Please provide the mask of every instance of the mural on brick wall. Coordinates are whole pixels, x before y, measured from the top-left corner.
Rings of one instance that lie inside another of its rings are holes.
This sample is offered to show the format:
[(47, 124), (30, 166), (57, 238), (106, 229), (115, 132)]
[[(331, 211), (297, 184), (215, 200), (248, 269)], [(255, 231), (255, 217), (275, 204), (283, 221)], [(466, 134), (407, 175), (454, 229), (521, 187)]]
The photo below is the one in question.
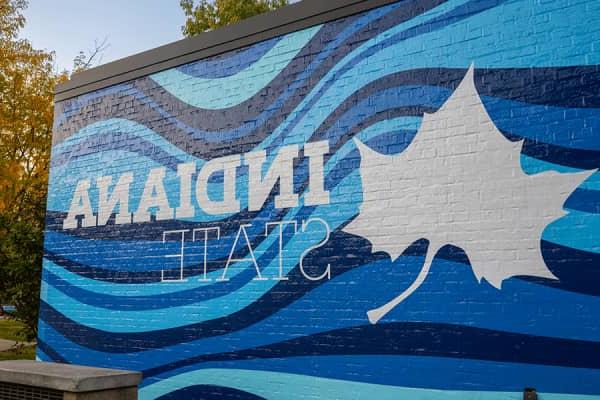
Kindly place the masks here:
[(600, 399), (600, 172), (600, 52), (600, 32), (592, 20), (600, 18), (600, 3), (595, 1), (473, 0), (421, 0), (400, 2), (57, 103), (48, 206), (38, 357), (46, 360), (144, 371), (141, 399), (298, 399), (397, 398), (520, 399), (525, 387), (534, 387), (548, 400)]

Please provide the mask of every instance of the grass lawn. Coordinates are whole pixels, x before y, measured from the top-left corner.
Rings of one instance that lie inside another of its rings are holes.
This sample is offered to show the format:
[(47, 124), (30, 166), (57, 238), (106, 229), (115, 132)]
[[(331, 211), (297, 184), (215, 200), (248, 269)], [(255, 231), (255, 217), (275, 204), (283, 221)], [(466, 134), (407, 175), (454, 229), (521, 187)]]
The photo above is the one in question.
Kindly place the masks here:
[[(0, 319), (0, 339), (18, 341), (24, 340), (18, 335), (22, 325), (17, 321), (10, 319)], [(2, 352), (0, 352), (0, 361), (26, 359), (35, 359), (35, 346), (23, 346), (23, 347)]]
[(24, 340), (18, 334), (22, 327), (21, 323), (12, 319), (6, 318), (4, 319), (0, 319), (0, 339), (19, 341)]
[(17, 360), (35, 360), (35, 346), (26, 346), (21, 349), (17, 350), (13, 350), (2, 352), (0, 352), (0, 361)]

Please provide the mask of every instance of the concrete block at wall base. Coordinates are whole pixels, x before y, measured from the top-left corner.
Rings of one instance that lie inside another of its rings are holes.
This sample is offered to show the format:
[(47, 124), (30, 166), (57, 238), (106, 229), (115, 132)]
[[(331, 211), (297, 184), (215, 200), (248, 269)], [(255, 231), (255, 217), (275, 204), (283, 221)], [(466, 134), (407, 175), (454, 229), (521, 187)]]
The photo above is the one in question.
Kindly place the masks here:
[(138, 400), (138, 391), (137, 387), (129, 387), (127, 388), (122, 388), (110, 390), (97, 391), (93, 392), (85, 392), (79, 393), (65, 392), (64, 395), (63, 400)]
[[(63, 392), (63, 400), (137, 400), (137, 387), (142, 378), (142, 374), (138, 372), (127, 371), (62, 364), (20, 360), (22, 361), (12, 361), (0, 362), (0, 383), (54, 391)], [(0, 391), (0, 399), (3, 395)]]

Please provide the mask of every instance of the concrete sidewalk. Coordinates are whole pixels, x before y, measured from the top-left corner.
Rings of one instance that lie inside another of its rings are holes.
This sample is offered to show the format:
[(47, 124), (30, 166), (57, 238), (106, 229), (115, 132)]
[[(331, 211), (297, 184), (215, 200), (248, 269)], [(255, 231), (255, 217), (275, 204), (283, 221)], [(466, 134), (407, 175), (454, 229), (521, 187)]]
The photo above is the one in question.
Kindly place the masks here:
[(16, 343), (15, 341), (0, 339), (0, 352), (6, 351), (11, 349)]
[(9, 350), (13, 348), (16, 344), (24, 345), (27, 347), (36, 345), (36, 342), (16, 342), (16, 341), (0, 339), (0, 352), (8, 351)]

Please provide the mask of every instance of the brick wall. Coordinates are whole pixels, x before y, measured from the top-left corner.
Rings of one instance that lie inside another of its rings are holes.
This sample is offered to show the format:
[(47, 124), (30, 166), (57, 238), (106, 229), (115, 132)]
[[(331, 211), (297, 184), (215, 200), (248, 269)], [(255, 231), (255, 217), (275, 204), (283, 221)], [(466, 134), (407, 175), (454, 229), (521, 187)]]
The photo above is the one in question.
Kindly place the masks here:
[(525, 387), (534, 387), (547, 399), (600, 399), (600, 176), (596, 171), (600, 165), (600, 3), (596, 1), (405, 0), (57, 103), (48, 206), (38, 358), (46, 360), (144, 371), (141, 399), (400, 399), (520, 399)]

